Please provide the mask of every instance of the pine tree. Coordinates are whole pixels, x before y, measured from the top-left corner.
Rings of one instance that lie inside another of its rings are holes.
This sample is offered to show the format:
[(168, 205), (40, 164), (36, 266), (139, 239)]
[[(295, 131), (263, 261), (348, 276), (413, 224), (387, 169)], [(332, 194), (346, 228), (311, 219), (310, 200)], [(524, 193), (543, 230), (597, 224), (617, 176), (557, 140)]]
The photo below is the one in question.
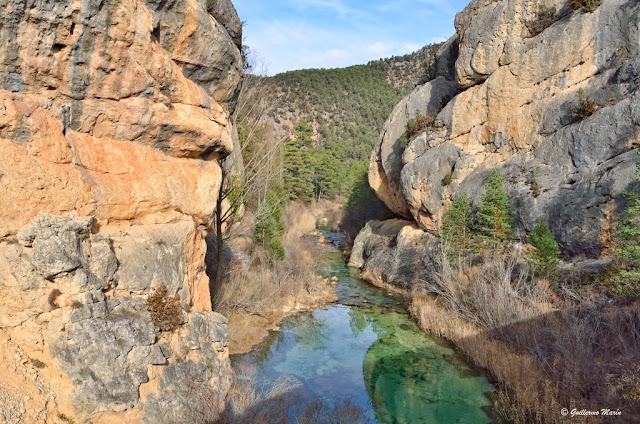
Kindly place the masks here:
[(313, 182), (314, 176), (313, 149), (313, 130), (306, 120), (300, 119), (295, 129), (293, 138), (286, 143), (284, 155), (284, 178), (286, 190), (292, 200), (310, 201), (313, 197), (314, 193), (314, 187)]
[(478, 229), (482, 238), (495, 243), (502, 243), (510, 237), (511, 231), (511, 219), (509, 209), (509, 201), (503, 183), (503, 178), (501, 174), (497, 169), (493, 169), (489, 175), (485, 183), (486, 194), (482, 197), (482, 201), (477, 210)]
[(553, 234), (549, 229), (544, 219), (541, 218), (529, 236), (529, 243), (536, 249), (528, 254), (532, 267), (537, 274), (541, 274), (551, 278), (558, 265), (559, 261), (560, 250)]
[(452, 202), (447, 208), (444, 214), (442, 222), (442, 235), (449, 244), (460, 253), (465, 253), (472, 243), (472, 230), (473, 220), (470, 200), (466, 194), (463, 193), (455, 195)]
[(273, 257), (281, 260), (285, 258), (285, 251), (280, 238), (285, 232), (286, 227), (282, 219), (284, 199), (282, 195), (278, 195), (274, 191), (270, 191), (267, 196), (266, 201), (260, 205), (254, 216), (255, 231), (254, 232), (254, 242), (267, 250)]

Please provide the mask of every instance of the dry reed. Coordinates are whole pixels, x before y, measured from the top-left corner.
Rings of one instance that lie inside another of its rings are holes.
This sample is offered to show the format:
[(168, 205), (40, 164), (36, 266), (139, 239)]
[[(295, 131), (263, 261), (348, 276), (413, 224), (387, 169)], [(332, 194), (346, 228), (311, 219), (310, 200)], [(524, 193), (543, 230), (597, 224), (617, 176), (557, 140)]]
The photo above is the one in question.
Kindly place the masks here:
[[(411, 296), (411, 312), (424, 330), (449, 340), (477, 366), (486, 370), (500, 388), (495, 396), (495, 410), (501, 418), (517, 423), (548, 423), (563, 422), (561, 408), (599, 410), (603, 408), (620, 409), (624, 422), (640, 422), (640, 366), (640, 306), (636, 304), (619, 307), (595, 297), (566, 289), (562, 295), (563, 301), (558, 301), (552, 306), (544, 284), (532, 278), (512, 260), (495, 258), (475, 268), (460, 260), (454, 267), (444, 252), (441, 258), (437, 275), (428, 281), (421, 281)], [(584, 418), (578, 417), (577, 422), (600, 422), (598, 417)]]

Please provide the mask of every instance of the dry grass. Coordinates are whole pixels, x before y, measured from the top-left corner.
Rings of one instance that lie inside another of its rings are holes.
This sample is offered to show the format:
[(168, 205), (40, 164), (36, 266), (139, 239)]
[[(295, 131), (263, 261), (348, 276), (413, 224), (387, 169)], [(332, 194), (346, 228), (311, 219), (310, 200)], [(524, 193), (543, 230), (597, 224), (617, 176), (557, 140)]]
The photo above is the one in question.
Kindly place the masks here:
[(530, 278), (512, 262), (495, 260), (474, 268), (460, 264), (454, 268), (447, 260), (441, 263), (439, 275), (431, 283), (425, 283), (413, 293), (411, 311), (423, 329), (453, 342), (475, 365), (488, 371), (499, 387), (495, 400), (496, 411), (503, 418), (516, 423), (553, 423), (564, 421), (560, 413), (561, 408), (598, 410), (602, 408), (621, 409), (625, 423), (640, 419), (640, 378), (636, 378), (640, 359), (640, 304), (618, 307), (579, 292), (565, 291), (552, 307), (542, 284)]
[[(362, 410), (348, 401), (332, 404), (319, 399), (305, 400), (299, 393), (300, 383), (291, 378), (281, 378), (267, 387), (258, 387), (255, 382), (255, 367), (240, 364), (237, 368), (230, 389), (223, 398), (220, 393), (209, 386), (193, 387), (191, 393), (192, 407), (187, 416), (183, 417), (184, 421), (196, 424), (284, 424), (288, 423), (309, 424), (364, 424)], [(290, 420), (295, 415), (295, 421)]]
[(304, 293), (309, 293), (314, 290), (321, 281), (319, 277), (319, 263), (312, 253), (311, 248), (304, 241), (297, 238), (288, 238), (283, 243), (287, 255), (283, 262), (273, 262), (268, 253), (258, 247), (254, 249), (246, 262), (233, 263), (224, 277), (218, 298), (214, 300), (214, 310), (228, 316), (235, 313), (246, 313), (258, 315), (263, 315), (287, 303), (289, 299), (298, 297)]

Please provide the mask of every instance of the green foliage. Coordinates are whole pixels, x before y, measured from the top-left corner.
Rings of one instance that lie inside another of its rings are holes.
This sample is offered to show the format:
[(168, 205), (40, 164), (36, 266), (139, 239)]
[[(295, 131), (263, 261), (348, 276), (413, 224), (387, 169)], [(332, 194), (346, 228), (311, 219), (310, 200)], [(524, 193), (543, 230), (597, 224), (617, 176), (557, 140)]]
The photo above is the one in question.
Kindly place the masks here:
[(179, 324), (180, 326), (182, 316), (180, 308), (180, 298), (178, 293), (171, 297), (168, 296), (168, 291), (166, 285), (162, 284), (161, 286), (154, 290), (154, 292), (148, 296), (147, 303), (152, 321), (157, 330), (164, 331), (173, 331)]
[(581, 9), (587, 12), (592, 12), (596, 10), (600, 5), (601, 4), (601, 0), (570, 0), (570, 2), (573, 6), (573, 7), (577, 9)]
[(416, 111), (414, 119), (409, 120), (406, 126), (406, 130), (410, 136), (416, 135), (426, 128), (432, 125), (436, 118), (433, 116), (423, 114), (419, 111)]
[(405, 126), (405, 132), (401, 135), (400, 140), (401, 144), (406, 147), (411, 138), (432, 125), (435, 120), (435, 116), (425, 115), (420, 112), (421, 111), (416, 110), (415, 117), (411, 119), (409, 119)]
[(511, 221), (508, 197), (504, 188), (502, 175), (497, 169), (493, 169), (489, 175), (485, 183), (486, 194), (482, 197), (482, 201), (477, 209), (477, 215), (478, 229), (481, 237), (486, 240), (496, 243), (501, 243), (507, 240), (511, 234)]
[(452, 172), (450, 172), (446, 174), (443, 179), (442, 182), (443, 185), (446, 186), (450, 185), (452, 181)]
[(285, 224), (283, 220), (283, 209), (286, 201), (283, 191), (278, 192), (273, 190), (268, 193), (265, 201), (261, 203), (256, 212), (254, 218), (255, 229), (254, 236), (254, 243), (261, 246), (269, 252), (273, 258), (281, 260), (285, 259), (285, 251), (281, 241), (281, 237), (285, 232)]
[(313, 199), (314, 185), (314, 172), (316, 167), (313, 146), (313, 130), (306, 120), (300, 119), (294, 131), (294, 136), (285, 144), (284, 161), (284, 181), (287, 192), (291, 200), (309, 201)]
[[(292, 198), (308, 201), (314, 198), (329, 198), (349, 193), (349, 177), (360, 162), (368, 159), (381, 131), (383, 125), (394, 107), (407, 92), (423, 81), (421, 62), (431, 62), (439, 45), (431, 45), (413, 54), (368, 62), (368, 64), (339, 69), (310, 69), (287, 72), (265, 79), (265, 83), (277, 98), (271, 119), (283, 122), (289, 119), (296, 121), (303, 119), (315, 130), (312, 143), (308, 143), (308, 149), (318, 151), (301, 167), (311, 170), (311, 162), (315, 162), (315, 177), (296, 175), (295, 169), (289, 176), (296, 185)], [(304, 159), (305, 154), (296, 155), (293, 146), (289, 146), (290, 158)]]
[[(625, 196), (630, 201), (629, 205), (625, 208), (625, 219), (621, 220), (617, 228), (619, 247), (613, 250), (623, 261), (623, 267), (618, 274), (610, 279), (611, 283), (611, 288), (614, 293), (634, 298), (640, 298), (640, 194), (633, 192), (625, 192)], [(640, 167), (639, 165), (636, 179), (640, 182)]]
[(540, 174), (541, 173), (541, 169), (539, 166), (535, 166), (537, 167), (532, 171), (530, 175), (525, 182), (525, 184), (529, 186), (531, 190), (533, 196), (536, 198), (541, 194), (541, 188), (537, 180), (537, 178)]
[(350, 192), (344, 208), (343, 216), (340, 223), (340, 227), (350, 238), (354, 238), (368, 220), (380, 219), (391, 214), (384, 203), (377, 197), (371, 188), (368, 181), (368, 161), (362, 161), (353, 168), (349, 180)]
[(472, 210), (469, 198), (465, 193), (455, 195), (452, 202), (445, 211), (442, 222), (442, 235), (450, 246), (456, 250), (461, 254), (467, 252), (470, 247), (473, 243), (473, 236), (472, 232), (473, 226), (473, 219)]
[(531, 233), (529, 237), (529, 243), (536, 249), (528, 253), (531, 266), (536, 274), (548, 276), (550, 279), (556, 271), (559, 260), (560, 250), (553, 234), (549, 229), (544, 219), (540, 219)]
[(584, 89), (580, 88), (578, 91), (578, 101), (574, 107), (573, 112), (573, 116), (581, 120), (585, 119), (595, 113), (596, 109), (595, 102), (586, 95)]

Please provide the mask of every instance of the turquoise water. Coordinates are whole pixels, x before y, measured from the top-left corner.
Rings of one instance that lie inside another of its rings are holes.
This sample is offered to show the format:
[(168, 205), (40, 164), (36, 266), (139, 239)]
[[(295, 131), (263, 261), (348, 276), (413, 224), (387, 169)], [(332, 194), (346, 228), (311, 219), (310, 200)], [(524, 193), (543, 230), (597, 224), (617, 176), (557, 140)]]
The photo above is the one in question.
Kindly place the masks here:
[(361, 281), (353, 270), (346, 268), (339, 252), (334, 249), (325, 254), (328, 266), (327, 273), (338, 276), (338, 303), (310, 313), (304, 313), (288, 318), (282, 323), (280, 331), (274, 333), (256, 349), (249, 353), (231, 358), (233, 363), (245, 362), (256, 367), (256, 380), (267, 386), (283, 376), (298, 382), (296, 391), (305, 399), (319, 398), (331, 402), (341, 402), (347, 399), (362, 408), (368, 422), (389, 423), (487, 423), (492, 422), (486, 412), (491, 405), (486, 395), (494, 389), (485, 377), (475, 371), (445, 342), (424, 334), (410, 318), (401, 301)]

